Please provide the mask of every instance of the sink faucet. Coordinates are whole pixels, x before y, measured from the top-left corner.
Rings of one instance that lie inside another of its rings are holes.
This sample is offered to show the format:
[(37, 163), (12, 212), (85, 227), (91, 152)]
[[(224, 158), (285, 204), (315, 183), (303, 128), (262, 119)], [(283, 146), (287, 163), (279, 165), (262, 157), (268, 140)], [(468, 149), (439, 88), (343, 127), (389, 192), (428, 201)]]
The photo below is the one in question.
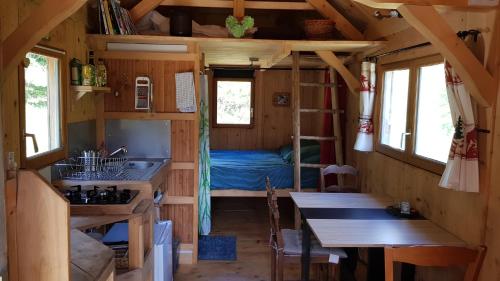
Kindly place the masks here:
[(125, 153), (124, 154), (128, 152), (127, 146), (121, 146), (121, 147), (117, 149), (108, 155), (108, 157), (112, 157), (116, 155), (121, 152)]

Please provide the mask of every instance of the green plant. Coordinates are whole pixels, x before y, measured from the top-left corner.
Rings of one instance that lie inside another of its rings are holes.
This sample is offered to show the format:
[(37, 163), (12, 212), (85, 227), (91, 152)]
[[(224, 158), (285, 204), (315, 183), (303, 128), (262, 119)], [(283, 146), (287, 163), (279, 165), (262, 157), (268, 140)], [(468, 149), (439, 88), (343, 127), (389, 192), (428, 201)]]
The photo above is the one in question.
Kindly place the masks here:
[(231, 15), (226, 18), (225, 24), (226, 23), (227, 28), (232, 35), (236, 38), (240, 38), (244, 36), (246, 31), (254, 27), (254, 20), (251, 16), (246, 16), (240, 21), (235, 17)]

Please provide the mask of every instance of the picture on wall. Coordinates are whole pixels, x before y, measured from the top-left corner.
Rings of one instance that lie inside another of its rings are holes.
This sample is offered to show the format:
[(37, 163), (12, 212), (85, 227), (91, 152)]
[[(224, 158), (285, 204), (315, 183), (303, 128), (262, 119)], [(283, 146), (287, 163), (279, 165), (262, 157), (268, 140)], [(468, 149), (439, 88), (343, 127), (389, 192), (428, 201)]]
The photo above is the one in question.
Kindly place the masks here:
[(286, 107), (290, 106), (290, 93), (288, 92), (275, 92), (273, 96), (273, 105), (276, 106), (286, 106)]

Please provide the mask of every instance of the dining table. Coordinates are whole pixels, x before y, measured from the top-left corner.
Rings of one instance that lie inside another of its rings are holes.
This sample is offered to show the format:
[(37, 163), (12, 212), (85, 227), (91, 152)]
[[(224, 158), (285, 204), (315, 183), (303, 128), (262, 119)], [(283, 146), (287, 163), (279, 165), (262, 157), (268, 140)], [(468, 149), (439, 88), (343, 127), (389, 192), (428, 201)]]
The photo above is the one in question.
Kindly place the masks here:
[[(308, 192), (291, 192), (290, 195), (295, 205), (300, 212), (302, 221), (302, 250), (301, 281), (309, 281), (311, 235), (314, 235), (322, 247), (331, 248), (369, 248), (368, 280), (384, 280), (383, 255), (383, 248), (389, 246), (401, 247), (420, 246), (466, 246), (465, 242), (431, 221), (419, 215), (411, 216), (401, 216), (388, 211), (388, 207), (393, 206), (395, 202), (390, 196), (368, 193), (330, 193)], [(411, 280), (411, 276), (403, 280)], [(414, 274), (414, 269), (410, 275)]]

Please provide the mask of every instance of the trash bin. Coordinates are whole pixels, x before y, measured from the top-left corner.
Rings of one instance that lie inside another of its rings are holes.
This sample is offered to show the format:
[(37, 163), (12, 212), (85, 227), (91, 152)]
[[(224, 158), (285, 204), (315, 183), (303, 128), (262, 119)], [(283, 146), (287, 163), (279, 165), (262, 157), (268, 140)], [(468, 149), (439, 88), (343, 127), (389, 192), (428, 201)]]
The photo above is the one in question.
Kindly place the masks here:
[(154, 226), (154, 281), (173, 281), (173, 277), (172, 244), (172, 221), (157, 221)]

